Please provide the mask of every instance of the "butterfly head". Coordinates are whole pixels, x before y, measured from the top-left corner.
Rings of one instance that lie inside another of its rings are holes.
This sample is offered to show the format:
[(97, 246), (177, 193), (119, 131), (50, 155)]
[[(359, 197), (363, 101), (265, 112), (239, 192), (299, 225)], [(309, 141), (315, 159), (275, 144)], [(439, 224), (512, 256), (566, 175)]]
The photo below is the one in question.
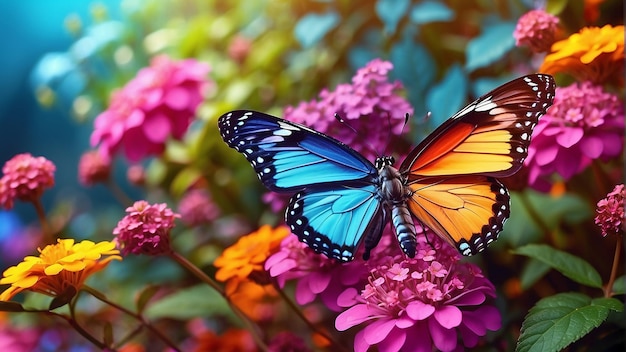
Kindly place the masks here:
[(391, 156), (384, 156), (376, 158), (375, 162), (375, 166), (378, 170), (382, 170), (384, 167), (388, 166), (392, 166), (395, 162), (395, 158)]

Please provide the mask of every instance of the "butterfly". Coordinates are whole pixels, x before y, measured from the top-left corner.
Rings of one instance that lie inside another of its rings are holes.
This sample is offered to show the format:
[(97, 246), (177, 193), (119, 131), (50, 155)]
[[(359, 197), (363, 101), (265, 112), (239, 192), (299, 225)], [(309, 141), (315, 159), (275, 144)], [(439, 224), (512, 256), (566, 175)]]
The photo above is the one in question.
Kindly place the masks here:
[(239, 110), (226, 113), (219, 118), (218, 125), (221, 136), (228, 145), (244, 155), (256, 172), (261, 182), (271, 191), (292, 194), (285, 213), (285, 222), (299, 239), (317, 252), (344, 262), (352, 260), (357, 247), (362, 244), (365, 248), (363, 258), (367, 260), (380, 239), (387, 222), (391, 221), (401, 248), (407, 256), (414, 257), (417, 245), (415, 219), (467, 256), (480, 252), (496, 239), (510, 213), (510, 198), (508, 190), (498, 179), (516, 174), (527, 155), (533, 129), (554, 100), (555, 83), (551, 75), (533, 74), (510, 81), (472, 102), (442, 124), (412, 150), (398, 168), (393, 167), (394, 158), (389, 156), (378, 157), (373, 163), (340, 141), (302, 125), (259, 112)]

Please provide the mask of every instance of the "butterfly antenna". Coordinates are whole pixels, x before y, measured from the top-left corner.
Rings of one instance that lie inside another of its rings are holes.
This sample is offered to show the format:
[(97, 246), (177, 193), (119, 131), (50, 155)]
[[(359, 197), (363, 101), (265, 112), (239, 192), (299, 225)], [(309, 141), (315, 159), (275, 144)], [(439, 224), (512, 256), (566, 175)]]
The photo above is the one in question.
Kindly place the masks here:
[(372, 144), (369, 141), (365, 140), (363, 134), (361, 134), (351, 125), (343, 118), (338, 114), (340, 113), (335, 113), (334, 116), (337, 121), (351, 130), (362, 143), (370, 149), (376, 156), (380, 156), (380, 152), (376, 151)]

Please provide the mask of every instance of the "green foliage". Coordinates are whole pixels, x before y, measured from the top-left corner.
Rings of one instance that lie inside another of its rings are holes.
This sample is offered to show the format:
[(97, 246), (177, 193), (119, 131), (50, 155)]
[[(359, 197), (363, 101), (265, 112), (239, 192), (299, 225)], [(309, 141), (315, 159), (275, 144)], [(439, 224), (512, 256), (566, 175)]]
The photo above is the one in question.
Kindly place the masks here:
[(520, 352), (541, 351), (559, 351), (576, 341), (606, 320), (611, 311), (619, 312), (623, 311), (623, 302), (613, 298), (598, 298), (594, 299), (579, 293), (561, 293), (540, 300), (529, 312), (524, 321), (516, 350)]
[(597, 288), (602, 288), (602, 280), (598, 272), (586, 261), (568, 253), (558, 250), (546, 245), (540, 244), (530, 244), (525, 246), (517, 248), (514, 253), (527, 256), (540, 261), (548, 265), (569, 278), (581, 284)]
[(174, 292), (147, 306), (145, 310), (145, 316), (150, 319), (164, 318), (187, 319), (198, 317), (219, 315), (222, 316), (232, 316), (232, 312), (229, 307), (227, 301), (214, 290), (206, 285), (198, 285), (191, 287), (182, 289), (178, 289)]

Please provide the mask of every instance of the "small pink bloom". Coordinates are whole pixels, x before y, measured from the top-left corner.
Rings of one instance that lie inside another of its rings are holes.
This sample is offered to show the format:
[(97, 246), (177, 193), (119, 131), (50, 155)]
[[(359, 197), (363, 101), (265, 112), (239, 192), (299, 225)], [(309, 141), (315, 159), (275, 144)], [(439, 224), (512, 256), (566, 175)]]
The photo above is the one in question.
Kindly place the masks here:
[(595, 218), (595, 223), (600, 227), (603, 237), (605, 237), (609, 234), (618, 234), (623, 235), (624, 219), (625, 215), (624, 208), (624, 201), (626, 198), (626, 190), (623, 183), (615, 186), (614, 190), (606, 195), (608, 196), (597, 203), (597, 214)]
[(567, 87), (557, 88), (554, 103), (540, 120), (534, 131), (525, 165), (529, 167), (529, 184), (534, 188), (546, 192), (550, 187), (550, 176), (555, 172), (566, 180), (586, 169), (594, 159), (607, 160), (621, 155), (624, 139), (624, 107), (616, 95), (604, 91), (602, 87), (594, 85), (588, 81), (581, 84), (575, 83)]
[(527, 46), (534, 52), (539, 53), (544, 52), (548, 52), (555, 41), (555, 36), (559, 21), (558, 17), (552, 15), (541, 9), (529, 11), (519, 19), (513, 34), (517, 46)]
[(196, 189), (197, 190), (192, 190), (186, 193), (180, 201), (178, 209), (181, 216), (182, 221), (189, 226), (196, 226), (209, 223), (219, 216), (219, 210), (212, 201), (212, 200), (209, 194), (206, 190)]
[(98, 145), (103, 157), (110, 158), (122, 148), (128, 160), (135, 162), (149, 155), (160, 155), (164, 150), (166, 141), (170, 138), (181, 139), (188, 128), (197, 108), (203, 100), (204, 93), (212, 84), (206, 76), (210, 70), (208, 65), (192, 59), (177, 61), (172, 60), (162, 54), (152, 59), (151, 66), (144, 68), (137, 73), (136, 77), (129, 82), (120, 90), (114, 93), (109, 108), (96, 117), (91, 140), (92, 147)]
[(181, 216), (175, 213), (164, 203), (151, 205), (145, 201), (136, 201), (133, 206), (126, 208), (127, 215), (119, 221), (117, 226), (113, 231), (121, 251), (125, 255), (131, 253), (136, 254), (157, 255), (169, 253), (171, 251), (170, 244), (170, 231), (175, 226), (174, 219)]
[(110, 160), (103, 158), (99, 152), (94, 150), (86, 152), (80, 158), (78, 166), (78, 178), (81, 183), (86, 186), (90, 186), (100, 182), (105, 182), (109, 180), (111, 169), (111, 165)]
[(31, 202), (37, 201), (41, 196), (45, 189), (51, 188), (55, 183), (54, 176), (56, 169), (55, 165), (50, 161), (43, 157), (34, 157), (28, 153), (15, 155), (13, 158), (6, 162), (2, 170), (4, 174), (0, 181), (0, 205), (6, 209), (12, 209), (15, 199)]

